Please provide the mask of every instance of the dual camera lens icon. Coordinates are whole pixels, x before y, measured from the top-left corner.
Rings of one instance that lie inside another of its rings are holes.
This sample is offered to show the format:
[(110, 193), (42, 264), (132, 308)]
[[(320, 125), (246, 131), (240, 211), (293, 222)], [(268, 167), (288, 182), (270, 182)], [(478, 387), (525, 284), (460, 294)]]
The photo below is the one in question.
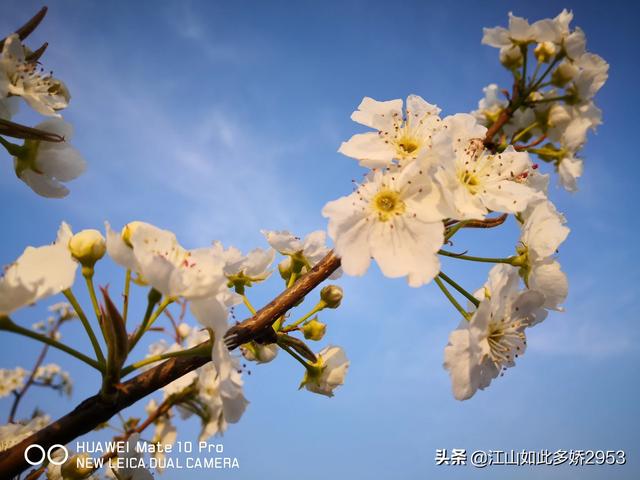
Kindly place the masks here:
[[(47, 459), (51, 465), (62, 465), (69, 459), (69, 453), (67, 449), (64, 445), (58, 444), (51, 445), (46, 451), (40, 444), (31, 444), (24, 450), (24, 457), (26, 462), (33, 466), (37, 466), (42, 464)], [(64, 454), (62, 457), (58, 458), (58, 456), (54, 457), (53, 455), (59, 448)]]

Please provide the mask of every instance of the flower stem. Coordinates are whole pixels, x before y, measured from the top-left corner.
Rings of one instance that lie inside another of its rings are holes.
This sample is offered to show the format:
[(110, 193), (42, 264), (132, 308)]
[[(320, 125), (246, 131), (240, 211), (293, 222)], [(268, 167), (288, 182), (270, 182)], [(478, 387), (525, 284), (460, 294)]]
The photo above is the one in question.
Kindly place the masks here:
[(478, 299), (474, 297), (474, 296), (452, 279), (443, 272), (439, 272), (439, 277), (446, 281), (450, 285), (469, 300), (472, 304), (473, 303), (477, 308), (480, 303)]
[(125, 282), (123, 296), (123, 312), (122, 316), (124, 324), (126, 325), (127, 318), (128, 314), (129, 300), (130, 293), (131, 277), (131, 270), (127, 268), (125, 278)]
[(103, 372), (103, 368), (99, 363), (78, 351), (70, 347), (47, 336), (39, 334), (28, 329), (22, 327), (14, 323), (9, 317), (4, 316), (0, 318), (0, 330), (4, 330), (31, 338), (51, 346), (67, 353), (99, 371)]
[(90, 340), (99, 363), (104, 365), (105, 361), (105, 358), (97, 338), (82, 308), (74, 295), (70, 289), (67, 289), (62, 292), (76, 312)]
[(180, 357), (203, 356), (207, 356), (211, 354), (211, 343), (206, 343), (208, 344), (200, 345), (191, 349), (165, 353), (151, 356), (137, 362), (135, 362), (123, 368), (121, 372), (121, 376), (125, 376), (134, 371), (144, 366), (160, 361), (171, 358)]
[(157, 309), (153, 313), (142, 325), (137, 331), (134, 338), (131, 343), (130, 348), (130, 352), (140, 339), (145, 332), (148, 331), (151, 326), (168, 306), (175, 301), (175, 297), (165, 297), (161, 302)]
[(313, 366), (309, 364), (301, 357), (292, 350), (286, 345), (279, 343), (278, 344), (279, 346), (290, 355), (305, 367), (305, 369), (309, 370), (309, 369), (313, 368)]
[(293, 330), (299, 325), (317, 313), (325, 309), (327, 305), (325, 301), (320, 300), (309, 312), (299, 319), (284, 328), (282, 332), (288, 332)]
[(441, 255), (453, 258), (461, 259), (471, 261), (487, 263), (500, 263), (513, 264), (513, 257), (503, 258), (493, 258), (470, 256), (462, 254), (458, 254), (450, 252), (444, 250), (440, 250), (438, 253)]
[(516, 143), (525, 135), (530, 131), (539, 125), (537, 121), (535, 121), (523, 129), (512, 138), (511, 143), (511, 144), (515, 144)]
[(468, 312), (463, 308), (451, 294), (446, 287), (442, 282), (442, 281), (439, 277), (435, 277), (434, 280), (438, 286), (447, 298), (451, 303), (468, 322), (470, 320), (470, 316)]
[(254, 315), (256, 314), (256, 310), (255, 309), (251, 303), (248, 298), (245, 294), (241, 294), (242, 297), (244, 305), (246, 306), (253, 316)]

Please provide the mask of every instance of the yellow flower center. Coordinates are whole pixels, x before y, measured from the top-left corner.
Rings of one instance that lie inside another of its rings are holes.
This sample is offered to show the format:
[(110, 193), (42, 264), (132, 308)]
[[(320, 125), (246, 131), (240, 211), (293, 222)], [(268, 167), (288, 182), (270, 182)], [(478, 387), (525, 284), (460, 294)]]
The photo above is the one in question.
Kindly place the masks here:
[(397, 151), (400, 157), (404, 158), (411, 155), (420, 147), (420, 143), (416, 139), (409, 136), (405, 134), (397, 140)]
[(377, 214), (380, 221), (387, 221), (395, 215), (400, 215), (404, 213), (406, 208), (405, 204), (400, 197), (399, 192), (387, 189), (385, 189), (378, 192), (372, 200), (372, 205)]

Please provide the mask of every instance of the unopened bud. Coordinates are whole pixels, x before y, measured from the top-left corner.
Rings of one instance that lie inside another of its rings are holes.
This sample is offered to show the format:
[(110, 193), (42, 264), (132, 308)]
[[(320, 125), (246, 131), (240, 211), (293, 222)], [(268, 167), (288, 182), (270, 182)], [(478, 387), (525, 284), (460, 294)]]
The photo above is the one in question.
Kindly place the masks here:
[(321, 340), (324, 336), (326, 331), (326, 324), (323, 323), (314, 318), (303, 326), (302, 330), (304, 335), (305, 339), (310, 340), (317, 341)]
[(568, 61), (564, 61), (552, 72), (551, 79), (552, 84), (559, 87), (563, 87), (575, 77), (578, 72), (578, 68), (572, 62)]
[(273, 360), (277, 356), (278, 350), (277, 344), (262, 345), (255, 342), (251, 342), (243, 345), (241, 348), (241, 352), (244, 357), (245, 358), (250, 361), (255, 361), (258, 363), (267, 363)]
[(508, 47), (502, 47), (500, 50), (500, 62), (507, 68), (513, 70), (520, 67), (523, 62), (523, 57), (522, 52), (519, 46), (515, 45), (512, 45)]
[(566, 107), (557, 103), (554, 103), (549, 110), (547, 120), (547, 125), (552, 128), (568, 124), (571, 120), (571, 115)]
[(177, 330), (177, 331), (181, 338), (186, 338), (189, 334), (191, 332), (191, 328), (187, 323), (183, 322), (178, 325)]
[(80, 262), (84, 269), (88, 269), (92, 274), (95, 263), (103, 257), (106, 251), (106, 243), (105, 239), (99, 231), (92, 229), (87, 229), (73, 235), (69, 242), (68, 247), (73, 257)]
[(75, 455), (63, 464), (60, 471), (61, 477), (66, 480), (81, 480), (88, 477), (94, 470), (91, 466), (86, 466), (93, 463), (87, 460), (90, 456), (86, 453), (83, 454)]
[(554, 43), (549, 41), (545, 41), (538, 44), (534, 50), (534, 54), (539, 63), (547, 63), (557, 54), (557, 49)]
[(327, 307), (333, 309), (338, 308), (342, 300), (343, 296), (343, 292), (342, 288), (336, 285), (328, 285), (322, 289), (320, 294), (321, 300), (325, 302)]
[(281, 277), (286, 281), (288, 281), (292, 273), (291, 265), (291, 261), (289, 257), (287, 257), (287, 258), (278, 264), (278, 270)]

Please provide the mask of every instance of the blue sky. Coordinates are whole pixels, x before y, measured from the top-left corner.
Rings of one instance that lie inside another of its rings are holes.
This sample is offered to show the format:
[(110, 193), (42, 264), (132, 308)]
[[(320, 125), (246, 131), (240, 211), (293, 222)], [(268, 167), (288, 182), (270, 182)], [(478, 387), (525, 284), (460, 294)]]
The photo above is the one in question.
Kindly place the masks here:
[[(506, 25), (508, 10), (533, 20), (553, 16), (565, 7), (575, 10), (575, 23), (587, 32), (588, 48), (610, 62), (610, 79), (596, 99), (605, 120), (584, 150), (586, 168), (579, 193), (572, 195), (552, 186), (551, 197), (568, 219), (572, 232), (559, 257), (571, 283), (565, 314), (553, 314), (529, 334), (528, 350), (515, 368), (467, 403), (453, 400), (447, 374), (441, 367), (443, 346), (459, 320), (433, 284), (415, 291), (399, 280), (384, 279), (374, 267), (364, 278), (339, 280), (346, 292), (343, 307), (322, 317), (329, 323), (327, 342), (344, 346), (352, 362), (346, 385), (330, 400), (296, 390), (301, 370), (285, 355), (245, 376), (247, 396), (252, 402), (239, 425), (232, 425), (222, 439), (227, 453), (240, 459), (240, 471), (212, 473), (220, 478), (493, 478), (638, 478), (640, 474), (637, 405), (640, 326), (635, 300), (639, 293), (636, 209), (638, 205), (636, 131), (638, 66), (634, 46), (639, 7), (630, 2), (355, 2), (101, 2), (57, 1), (31, 40), (32, 47), (50, 41), (44, 64), (67, 82), (74, 99), (64, 117), (76, 126), (74, 143), (88, 159), (88, 172), (70, 185), (72, 194), (62, 202), (40, 199), (13, 177), (10, 158), (5, 155), (0, 190), (5, 232), (0, 241), (4, 265), (17, 257), (25, 246), (51, 242), (60, 221), (67, 220), (75, 229), (100, 228), (106, 219), (118, 228), (132, 220), (144, 220), (175, 231), (186, 247), (202, 246), (214, 239), (246, 249), (265, 245), (259, 229), (288, 229), (300, 235), (326, 226), (319, 212), (326, 202), (350, 191), (352, 178), (359, 178), (363, 170), (336, 151), (341, 142), (360, 129), (348, 118), (363, 96), (392, 100), (415, 92), (450, 114), (474, 109), (485, 85), (495, 81), (506, 87), (509, 78), (498, 63), (496, 50), (479, 44), (484, 26)], [(435, 448), (498, 449), (626, 449), (630, 462), (624, 467), (509, 468), (435, 467)], [(35, 391), (20, 409), (24, 416), (38, 403), (56, 418), (100, 387), (89, 371), (54, 352), (48, 357), (71, 371), (77, 383), (71, 403), (48, 391)], [(504, 256), (512, 251), (518, 232), (510, 225), (498, 233), (470, 232), (460, 235), (460, 244), (479, 255)], [(39, 350), (32, 342), (1, 334), (0, 367), (31, 366)], [(34, 1), (3, 1), (0, 32), (9, 32), (42, 6)], [(483, 284), (488, 268), (446, 261), (446, 271), (471, 289)], [(120, 289), (123, 274), (107, 260), (99, 268), (99, 282)], [(62, 337), (84, 351), (90, 349), (77, 325), (66, 326)], [(27, 326), (43, 316), (44, 305), (15, 314), (15, 321)], [(260, 305), (281, 286), (274, 281), (251, 294)], [(197, 425), (192, 421), (180, 425), (181, 440), (195, 439)], [(145, 291), (138, 290), (134, 310), (140, 312)], [(23, 107), (19, 120), (36, 121)], [(173, 471), (163, 478), (186, 478), (184, 472)], [(1, 400), (0, 412), (8, 411), (8, 400)], [(74, 289), (87, 302), (80, 284)], [(204, 478), (202, 470), (188, 478)]]

